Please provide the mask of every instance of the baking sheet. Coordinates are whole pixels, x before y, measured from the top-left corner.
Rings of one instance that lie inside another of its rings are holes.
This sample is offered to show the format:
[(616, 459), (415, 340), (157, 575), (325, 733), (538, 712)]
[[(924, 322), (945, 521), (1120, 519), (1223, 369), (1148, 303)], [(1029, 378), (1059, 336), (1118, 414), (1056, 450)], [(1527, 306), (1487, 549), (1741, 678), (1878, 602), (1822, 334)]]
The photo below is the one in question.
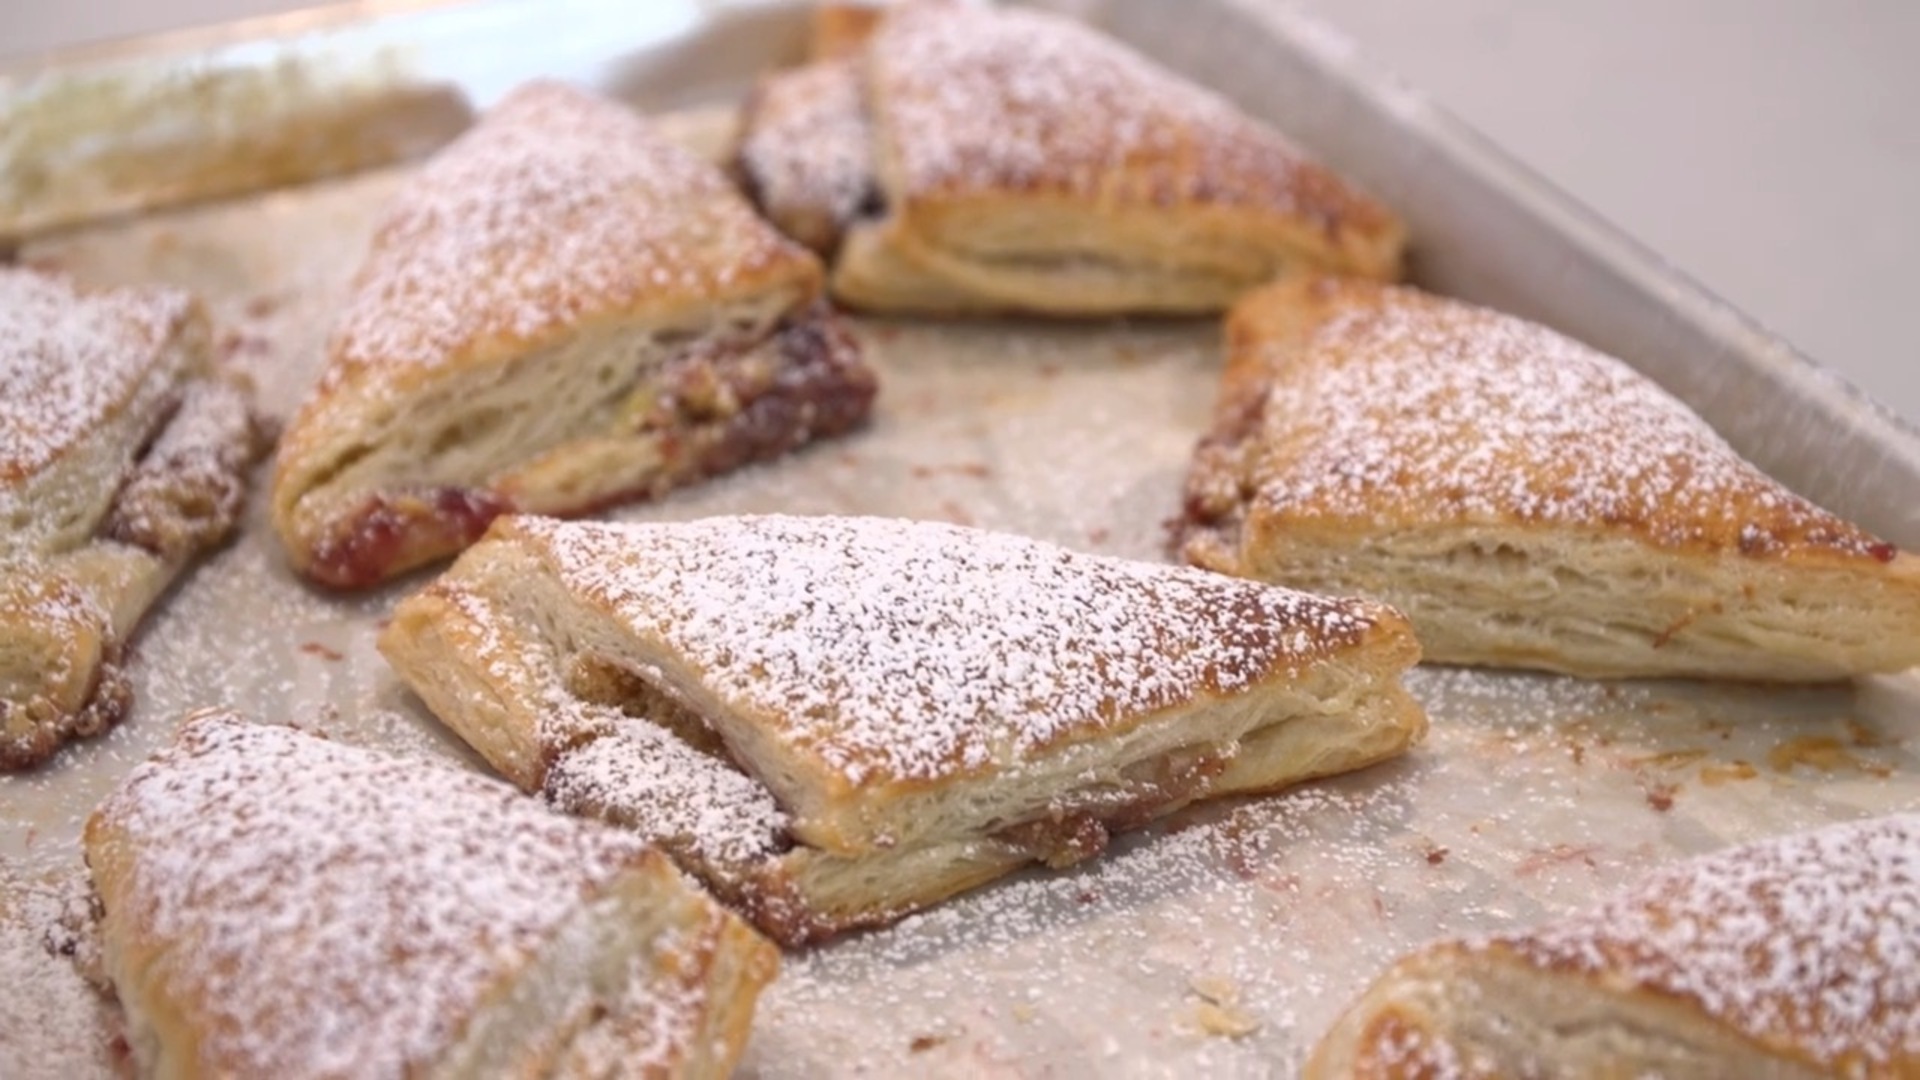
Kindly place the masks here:
[[(1429, 742), (1400, 761), (1280, 797), (1206, 808), (1120, 842), (1105, 858), (1073, 871), (1025, 873), (879, 931), (791, 957), (759, 1011), (745, 1075), (1287, 1075), (1349, 997), (1395, 955), (1438, 934), (1510, 927), (1585, 904), (1646, 868), (1684, 854), (1831, 821), (1920, 806), (1920, 677), (1801, 689), (1588, 683), (1543, 676), (1423, 668), (1410, 681), (1434, 719)], [(1160, 560), (1190, 448), (1207, 421), (1220, 357), (1213, 323), (945, 324), (860, 320), (856, 329), (884, 384), (868, 431), (614, 517), (653, 521), (741, 511), (866, 512), (951, 520), (1034, 535), (1089, 550)], [(1216, 44), (1215, 85), (1292, 87), (1288, 112), (1245, 98), (1408, 209), (1423, 243), (1415, 270), (1427, 284), (1537, 314), (1575, 313), (1568, 327), (1637, 359), (1663, 356), (1670, 383), (1711, 388), (1696, 404), (1712, 419), (1749, 410), (1762, 441), (1746, 447), (1818, 500), (1879, 506), (1873, 523), (1897, 542), (1920, 543), (1912, 514), (1912, 436), (1847, 397), (1793, 394), (1800, 361), (1682, 282), (1559, 220), (1568, 211), (1523, 185), (1465, 200), (1491, 214), (1477, 240), (1437, 223), (1427, 180), (1491, 175), (1437, 134), (1417, 97), (1358, 76), (1340, 42), (1309, 25), (1227, 1), (1170, 8), (1140, 0), (1094, 1), (1073, 8), (1177, 64)], [(50, 910), (78, 866), (74, 839), (89, 808), (191, 708), (221, 703), (387, 750), (475, 764), (400, 687), (371, 645), (379, 618), (418, 579), (346, 600), (302, 587), (285, 571), (256, 488), (242, 538), (179, 586), (136, 640), (132, 672), (139, 703), (127, 724), (34, 774), (0, 778), (0, 853), (6, 860), (0, 963), (16, 1004), (0, 1006), (0, 1074), (99, 1075), (111, 1018), (91, 1012), (73, 974), (38, 951)], [(102, 282), (166, 280), (201, 292), (223, 328), (222, 347), (256, 375), (267, 411), (284, 418), (316, 375), (325, 329), (381, 205), (405, 172), (392, 170), (89, 228), (27, 243), (20, 254)], [(758, 57), (792, 54), (803, 25), (798, 6), (725, 4), (686, 25), (682, 49), (656, 44), (618, 66), (623, 97), (655, 106), (693, 73), (717, 102), (745, 87), (712, 43), (735, 39)], [(673, 122), (685, 137), (711, 145), (726, 113), (705, 112)], [(1405, 176), (1369, 176), (1383, 161), (1415, 153), (1429, 157)], [(1403, 140), (1368, 149), (1362, 136), (1397, 124)], [(1658, 317), (1619, 319), (1638, 295)]]

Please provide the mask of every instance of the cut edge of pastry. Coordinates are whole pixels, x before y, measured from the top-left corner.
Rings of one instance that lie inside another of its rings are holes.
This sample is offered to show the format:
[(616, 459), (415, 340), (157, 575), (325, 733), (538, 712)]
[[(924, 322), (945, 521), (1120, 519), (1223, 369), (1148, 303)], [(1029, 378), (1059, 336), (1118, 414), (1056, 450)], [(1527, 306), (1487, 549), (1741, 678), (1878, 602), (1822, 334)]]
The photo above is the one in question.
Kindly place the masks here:
[(272, 499), (275, 523), (298, 570), (321, 584), (339, 588), (364, 588), (452, 554), (480, 537), (495, 517), (508, 512), (575, 514), (664, 492), (855, 429), (865, 418), (878, 385), (850, 334), (831, 311), (796, 294), (775, 292), (729, 309), (696, 312), (684, 319), (586, 328), (549, 348), (531, 351), (498, 365), (449, 368), (399, 402), (377, 397), (349, 402), (353, 413), (310, 422), (296, 450), (283, 450)]
[[(537, 557), (491, 538), (470, 549), (442, 578), (399, 604), (379, 648), (430, 710), (511, 780), (564, 809), (627, 826), (658, 842), (774, 938), (791, 947), (896, 919), (1031, 863), (1068, 866), (1103, 852), (1111, 834), (1140, 827), (1202, 799), (1271, 791), (1390, 759), (1417, 742), (1426, 730), (1425, 713), (1396, 681), (1418, 658), (1418, 647), (1402, 621), (1388, 612), (1363, 643), (1321, 661), (1290, 682), (1283, 671), (1238, 694), (1238, 708), (1221, 709), (1218, 698), (1151, 714), (1120, 735), (1049, 751), (1021, 770), (1024, 785), (997, 803), (942, 806), (965, 793), (918, 792), (906, 784), (889, 806), (889, 822), (914, 822), (916, 830), (874, 842), (838, 814), (861, 814), (864, 804), (810, 806), (800, 781), (761, 773), (780, 760), (740, 746), (739, 732), (752, 727), (699, 697), (698, 676), (666, 672), (673, 660), (634, 644), (555, 582)], [(582, 661), (610, 666), (635, 683), (610, 696), (604, 674), (585, 677), (601, 689), (581, 699)], [(635, 784), (619, 773), (642, 755), (671, 763), (672, 791), (655, 775)], [(697, 824), (663, 820), (662, 805), (727, 803)], [(723, 818), (729, 835), (701, 835), (701, 828)]]
[(727, 1075), (744, 1050), (757, 996), (777, 973), (778, 952), (771, 943), (708, 898), (664, 854), (651, 850), (638, 864), (610, 882), (551, 933), (544, 947), (515, 975), (504, 993), (492, 996), (435, 1069), (436, 1076), (481, 1078), (500, 1075), (508, 1062), (533, 1070), (557, 1063), (555, 1075), (615, 1075), (638, 1047), (653, 1060), (677, 1061), (681, 1075)]
[(1741, 540), (1737, 550), (1705, 541), (1655, 541), (1607, 526), (1544, 521), (1396, 520), (1389, 527), (1359, 515), (1276, 508), (1262, 504), (1258, 485), (1269, 419), (1268, 384), (1285, 365), (1313, 363), (1301, 350), (1315, 329), (1351, 302), (1368, 311), (1397, 290), (1351, 281), (1319, 279), (1279, 284), (1244, 298), (1226, 320), (1229, 357), (1211, 431), (1195, 447), (1173, 546), (1186, 562), (1223, 573), (1392, 604), (1413, 622), (1429, 662), (1530, 668), (1590, 678), (1699, 677), (1765, 681), (1817, 681), (1903, 671), (1920, 664), (1920, 558), (1875, 541), (1856, 550), (1831, 544)]
[(132, 688), (123, 668), (125, 652), (146, 613), (195, 559), (225, 543), (242, 513), (251, 468), (267, 450), (264, 428), (252, 411), (252, 388), (244, 376), (211, 360), (210, 329), (203, 308), (182, 295), (150, 290), (101, 290), (102, 294), (151, 295), (173, 306), (150, 347), (155, 357), (100, 425), (84, 430), (5, 497), (9, 546), (0, 553), (9, 570), (0, 581), (0, 773), (42, 765), (66, 745), (106, 732), (124, 719), (132, 703)]
[(1576, 975), (1540, 968), (1499, 944), (1475, 948), (1445, 942), (1404, 959), (1382, 976), (1340, 1017), (1315, 1048), (1303, 1072), (1305, 1080), (1441, 1075), (1483, 1080), (1512, 1076), (1581, 1074), (1684, 1077), (1751, 1076), (1814, 1078), (1829, 1074), (1796, 1055), (1778, 1053), (1721, 1024), (1692, 1001), (1603, 976)]
[[(1374, 597), (1395, 605), (1417, 626), (1428, 662), (1547, 670), (1587, 678), (1690, 677), (1802, 682), (1901, 672), (1920, 664), (1920, 558), (1905, 552), (1889, 563), (1863, 567), (1858, 560), (1812, 552), (1782, 562), (1742, 554), (1651, 551), (1643, 542), (1594, 530), (1460, 525), (1379, 533), (1354, 524), (1278, 520), (1263, 525), (1253, 558), (1222, 563), (1202, 545), (1188, 548), (1200, 564), (1314, 591)], [(1500, 596), (1500, 611), (1489, 610), (1488, 596)]]
[(1071, 197), (1026, 196), (1013, 208), (983, 199), (884, 209), (880, 218), (849, 221), (829, 281), (835, 299), (853, 308), (955, 314), (1021, 312), (1062, 317), (1115, 314), (1194, 315), (1224, 311), (1249, 290), (1277, 281), (1336, 274), (1390, 281), (1400, 276), (1404, 231), (1397, 223), (1370, 237), (1344, 232), (1336, 243), (1286, 215), (1219, 212), (1160, 214), (1144, 209), (1117, 222), (1110, 213)]

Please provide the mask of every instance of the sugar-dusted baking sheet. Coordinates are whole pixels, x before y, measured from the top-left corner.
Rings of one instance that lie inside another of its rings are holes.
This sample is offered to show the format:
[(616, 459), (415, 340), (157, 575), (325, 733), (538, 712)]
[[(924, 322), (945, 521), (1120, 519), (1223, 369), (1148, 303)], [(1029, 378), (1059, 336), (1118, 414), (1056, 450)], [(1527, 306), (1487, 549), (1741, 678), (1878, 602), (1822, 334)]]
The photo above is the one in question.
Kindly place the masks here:
[[(1587, 903), (1650, 866), (1729, 843), (1920, 804), (1920, 677), (1801, 689), (1595, 683), (1513, 674), (1423, 668), (1411, 680), (1434, 720), (1427, 743), (1400, 761), (1288, 795), (1206, 808), (1120, 842), (1105, 858), (1073, 871), (1025, 873), (875, 933), (793, 956), (761, 1006), (744, 1070), (749, 1075), (1288, 1075), (1346, 1000), (1396, 954), (1440, 934), (1509, 927)], [(873, 424), (862, 433), (614, 517), (655, 520), (744, 511), (861, 512), (943, 519), (1026, 533), (1089, 550), (1160, 560), (1189, 450), (1207, 420), (1220, 356), (1212, 323), (914, 323), (861, 319), (857, 332), (884, 381)], [(110, 1070), (111, 1014), (94, 1009), (69, 969), (39, 949), (59, 887), (78, 874), (77, 834), (89, 808), (191, 708), (219, 703), (396, 752), (476, 765), (401, 688), (371, 646), (382, 613), (419, 579), (349, 599), (307, 589), (285, 571), (256, 488), (242, 538), (186, 579), (143, 630), (133, 654), (137, 710), (124, 726), (33, 774), (0, 778), (0, 983), (0, 1075), (95, 1076)], [(1419, 272), (1436, 285), (1547, 316), (1637, 360), (1666, 359), (1670, 384), (1711, 388), (1694, 402), (1739, 440), (1796, 485), (1913, 545), (1912, 436), (1845, 397), (1795, 392), (1795, 360), (1687, 287), (1566, 223), (1539, 236), (1488, 229), (1475, 250), (1457, 228), (1424, 230)], [(26, 243), (19, 254), (101, 282), (168, 281), (198, 290), (222, 326), (222, 347), (256, 375), (267, 411), (284, 418), (315, 376), (326, 326), (380, 207), (404, 168), (95, 226)], [(1319, 97), (1285, 117), (1343, 164), (1362, 158), (1316, 108), (1400, 120), (1408, 145), (1467, 175), (1473, 162), (1436, 135), (1416, 98), (1358, 81), (1338, 43), (1220, 2), (1183, 13), (1179, 31), (1150, 35), (1152, 5), (1116, 0), (1075, 5), (1152, 49), (1183, 49), (1191, 24), (1264, 27), (1274, 50), (1222, 49), (1220, 78), (1250, 84), (1253, 57), (1296, 58), (1269, 80), (1327, 80)], [(718, 70), (711, 38), (699, 21), (622, 69), (640, 81)], [(769, 56), (796, 40), (798, 12), (741, 21), (735, 4), (713, 8)], [(1637, 287), (1663, 301), (1664, 325), (1606, 320), (1596, 305), (1628, 318)], [(1412, 207), (1426, 199), (1413, 176), (1374, 185)], [(712, 112), (674, 124), (693, 138), (725, 127)], [(1554, 222), (1522, 186), (1502, 206)], [(1711, 373), (1694, 341), (1724, 345)]]

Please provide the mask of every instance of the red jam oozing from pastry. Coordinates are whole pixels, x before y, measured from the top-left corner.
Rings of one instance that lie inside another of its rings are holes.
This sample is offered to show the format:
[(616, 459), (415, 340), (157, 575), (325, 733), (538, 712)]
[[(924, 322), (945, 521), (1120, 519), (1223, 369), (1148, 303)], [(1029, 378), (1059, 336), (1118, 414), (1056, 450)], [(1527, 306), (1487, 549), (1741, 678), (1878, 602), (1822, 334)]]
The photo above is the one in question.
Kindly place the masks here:
[(342, 589), (372, 586), (420, 557), (419, 553), (463, 548), (480, 537), (497, 517), (512, 508), (506, 500), (486, 490), (445, 486), (402, 495), (372, 497), (336, 538), (319, 546), (308, 573), (316, 580)]

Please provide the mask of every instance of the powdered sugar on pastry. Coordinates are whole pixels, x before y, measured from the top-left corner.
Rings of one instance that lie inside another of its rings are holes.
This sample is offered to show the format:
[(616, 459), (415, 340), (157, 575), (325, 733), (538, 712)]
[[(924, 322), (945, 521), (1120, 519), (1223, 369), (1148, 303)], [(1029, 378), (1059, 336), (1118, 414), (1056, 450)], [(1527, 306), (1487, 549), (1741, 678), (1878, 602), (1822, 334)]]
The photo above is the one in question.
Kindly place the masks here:
[(84, 960), (92, 959), (94, 943), (77, 932), (84, 929), (85, 884), (80, 878), (54, 889), (13, 879), (17, 865), (0, 866), (0, 981), (9, 991), (0, 995), (0, 1059), (6, 1062), (9, 1077), (75, 1078), (120, 1076), (114, 1042), (119, 1024), (104, 993), (90, 984)]
[(16, 482), (42, 468), (133, 398), (155, 359), (157, 347), (192, 311), (192, 300), (186, 293), (168, 289), (78, 291), (64, 279), (24, 269), (0, 268), (0, 523), (12, 508), (9, 493)]
[[(513, 92), (473, 130), (432, 159), (397, 195), (376, 233), (372, 252), (332, 341), (331, 380), (363, 365), (408, 361), (421, 364), (445, 363), (472, 341), (527, 341), (574, 326), (585, 312), (709, 290), (785, 255), (780, 241), (741, 204), (731, 213), (688, 215), (676, 202), (729, 191), (721, 173), (660, 136), (626, 108), (556, 83), (536, 82)], [(715, 258), (694, 253), (715, 248), (739, 254), (737, 258)]]
[(1617, 977), (1695, 1002), (1706, 1012), (1764, 1044), (1786, 1037), (1813, 1054), (1820, 1066), (1856, 1075), (1875, 1064), (1920, 1055), (1920, 815), (1901, 815), (1782, 837), (1671, 866), (1595, 911), (1532, 932), (1481, 939), (1471, 947), (1513, 947), (1534, 964)]
[(664, 637), (703, 671), (703, 683), (747, 711), (784, 718), (783, 739), (853, 783), (945, 776), (1008, 762), (1067, 739), (1206, 694), (1227, 694), (1284, 671), (1291, 678), (1309, 663), (1360, 640), (1385, 610), (1371, 604), (1322, 598), (1192, 570), (1080, 554), (1039, 542), (941, 524), (874, 518), (811, 518), (770, 516), (705, 520), (669, 526), (566, 523), (524, 518), (515, 526), (547, 555), (569, 588), (609, 607), (639, 635)]
[[(944, 4), (908, 6), (889, 14), (870, 44), (867, 56), (874, 108), (885, 113), (883, 130), (899, 133), (888, 148), (898, 172), (887, 187), (907, 197), (1016, 189), (1054, 190), (1085, 197), (1166, 203), (1194, 200), (1269, 207), (1278, 212), (1349, 214), (1366, 211), (1341, 185), (1272, 130), (1248, 118), (1216, 95), (1166, 73), (1124, 46), (1070, 20), (1045, 13)], [(1115, 186), (1110, 170), (1124, 166), (1142, 170)]]
[[(404, 1075), (423, 1066), (505, 974), (543, 944), (584, 897), (644, 856), (638, 838), (556, 815), (497, 781), (404, 759), (389, 758), (219, 713), (189, 722), (180, 744), (136, 769), (96, 816), (112, 818), (134, 860), (127, 894), (145, 937), (195, 943), (172, 951), (161, 972), (184, 985), (221, 988), (198, 999), (214, 1012), (199, 1029), (204, 1055), (250, 1075)], [(246, 1019), (221, 1013), (245, 1002)]]
[(584, 713), (613, 714), (613, 710), (587, 704), (560, 693), (552, 696), (554, 710), (574, 724), (597, 724), (605, 733), (564, 753), (548, 768), (542, 795), (559, 809), (614, 821), (707, 866), (741, 865), (780, 851), (789, 821), (768, 789), (719, 755), (703, 753), (659, 725), (640, 717), (625, 715), (580, 716)]
[(250, 409), (248, 393), (230, 380), (204, 380), (188, 385), (172, 420), (130, 475), (116, 497), (104, 527), (107, 536), (175, 559), (222, 541), (238, 518), (245, 498), (245, 472), (262, 450), (263, 441)]
[(852, 220), (872, 187), (872, 153), (857, 65), (841, 59), (770, 76), (757, 91), (750, 107), (755, 114), (741, 141), (738, 156), (758, 200), (772, 219), (791, 235), (819, 249), (831, 248), (839, 230)]
[(1851, 555), (1891, 559), (1892, 548), (1785, 489), (1745, 461), (1685, 405), (1623, 363), (1535, 323), (1411, 290), (1320, 284), (1318, 290), (1353, 289), (1372, 300), (1349, 305), (1274, 348), (1264, 361), (1272, 382), (1262, 408), (1266, 462), (1275, 470), (1256, 491), (1262, 508), (1282, 517), (1292, 512), (1386, 522), (1399, 519), (1493, 522), (1510, 518), (1639, 531), (1656, 544), (1718, 544), (1753, 554), (1810, 544)]
[(489, 601), (463, 588), (442, 587), (440, 594), (457, 609), (472, 632), (470, 644), (474, 658), (491, 669), (499, 681), (521, 685), (529, 696), (543, 703), (539, 735), (544, 751), (553, 755), (539, 783), (542, 796), (558, 809), (617, 822), (639, 834), (708, 865), (738, 865), (780, 849), (789, 821), (770, 792), (719, 754), (705, 753), (647, 717), (582, 699), (561, 683), (561, 673), (546, 663), (526, 663), (526, 657), (508, 652), (499, 635), (500, 621)]

